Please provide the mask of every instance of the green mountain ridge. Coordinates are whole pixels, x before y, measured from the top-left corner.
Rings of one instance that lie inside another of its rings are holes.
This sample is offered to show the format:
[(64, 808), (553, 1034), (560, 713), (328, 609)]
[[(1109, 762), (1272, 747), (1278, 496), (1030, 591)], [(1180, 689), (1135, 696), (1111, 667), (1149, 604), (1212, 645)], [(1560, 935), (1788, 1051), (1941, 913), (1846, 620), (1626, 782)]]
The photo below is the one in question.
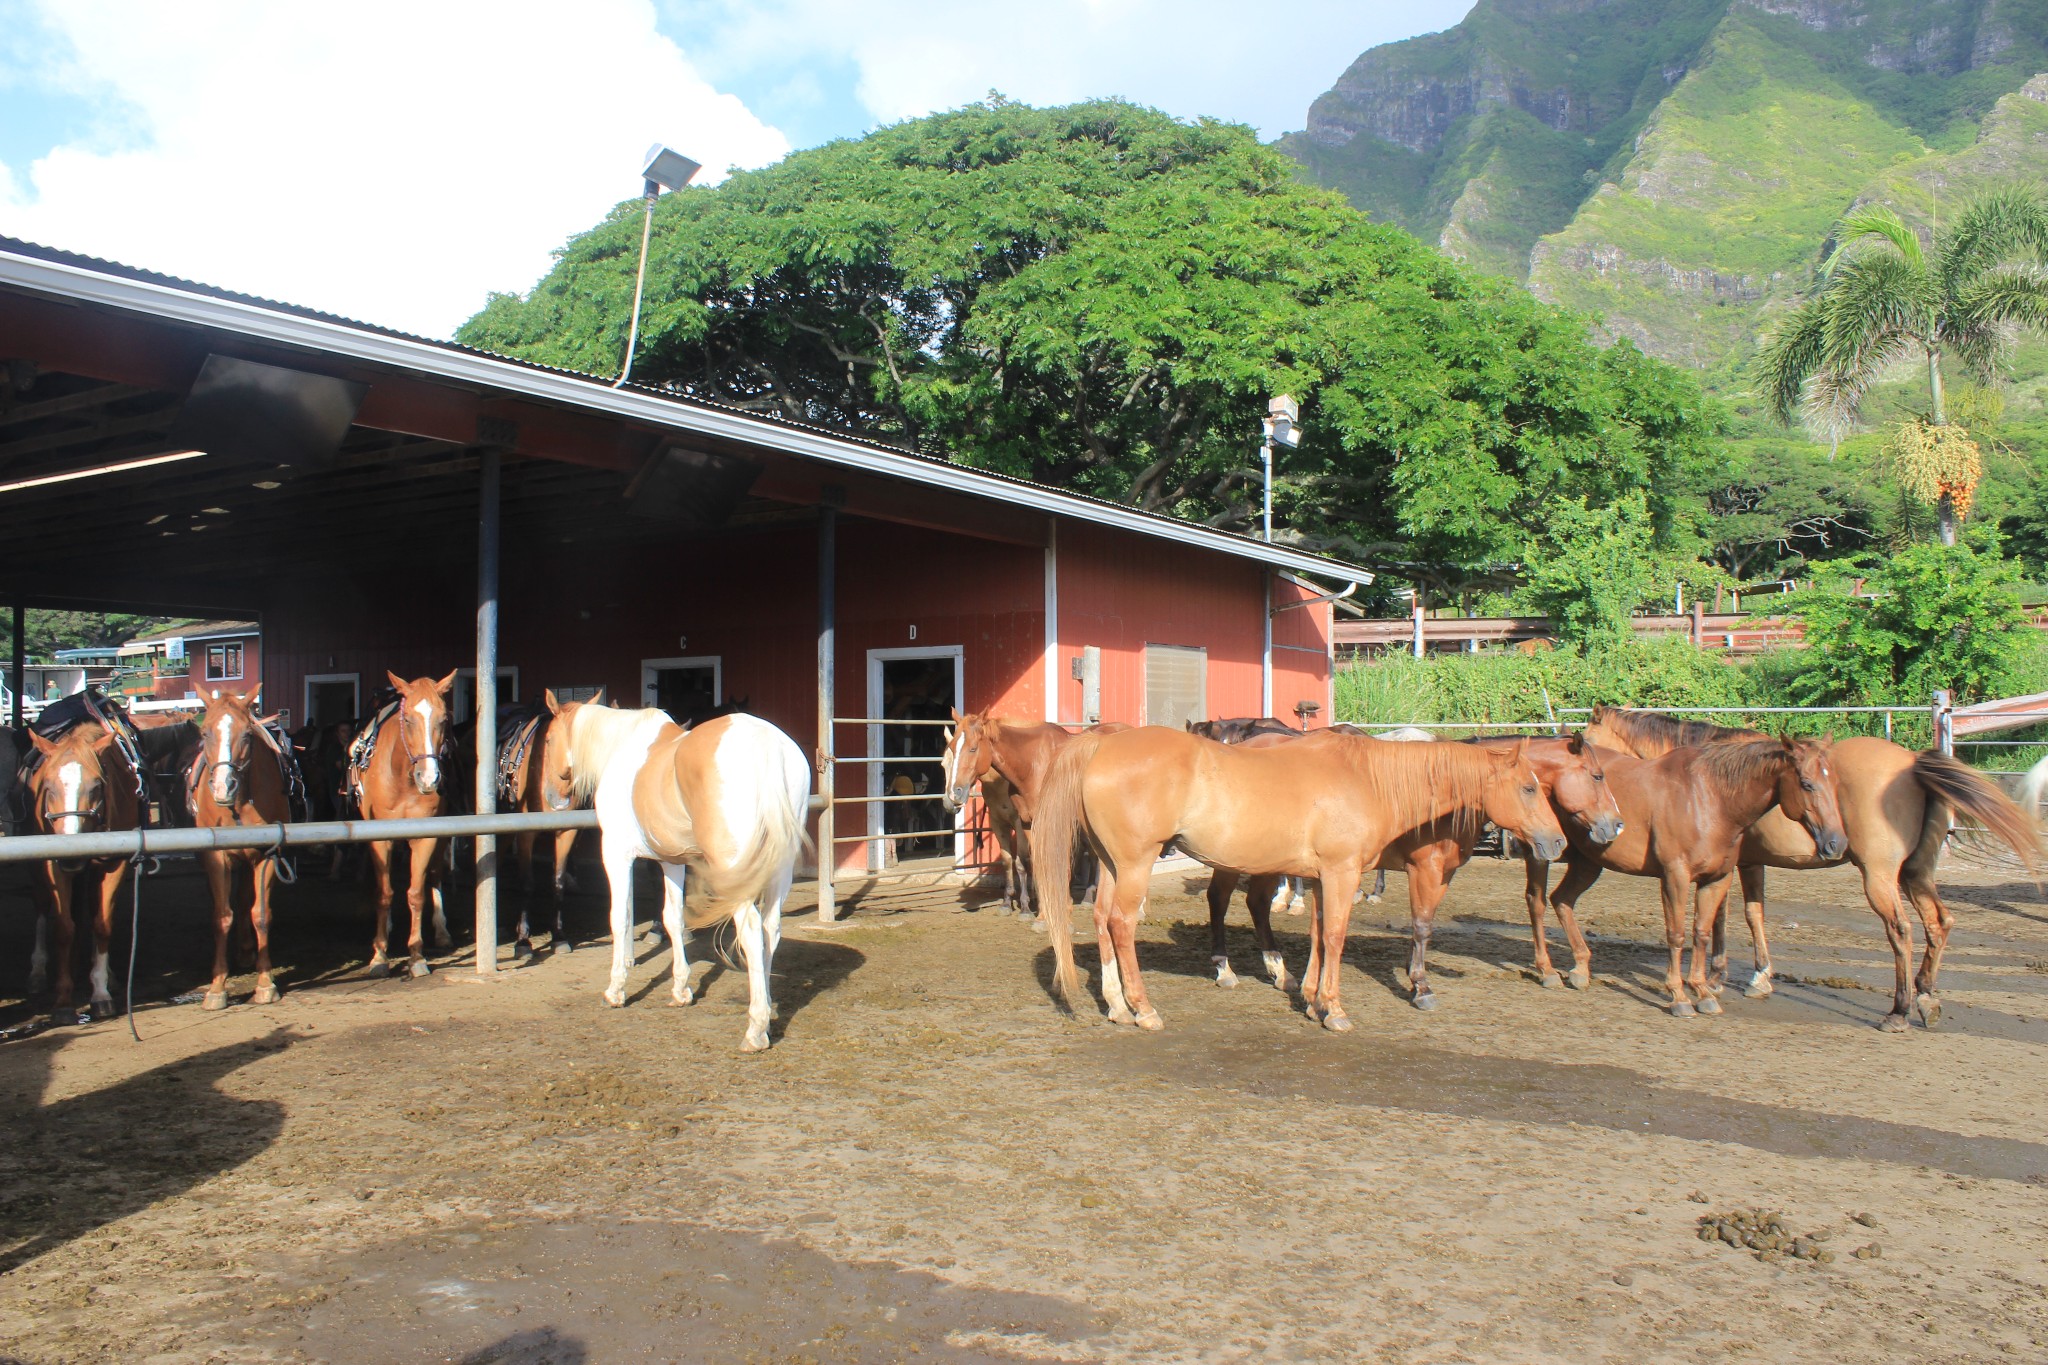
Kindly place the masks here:
[(2048, 173), (2048, 0), (1482, 0), (1456, 28), (1367, 51), (1310, 109), (1307, 129), (1281, 141), (1310, 177), (1477, 266), (1523, 281), (1542, 298), (1599, 316), (1608, 335), (1628, 338), (1649, 353), (1703, 369), (1729, 388), (1772, 315), (1810, 285), (1834, 221), (1853, 204), (1881, 199), (1924, 223), (1978, 187)]

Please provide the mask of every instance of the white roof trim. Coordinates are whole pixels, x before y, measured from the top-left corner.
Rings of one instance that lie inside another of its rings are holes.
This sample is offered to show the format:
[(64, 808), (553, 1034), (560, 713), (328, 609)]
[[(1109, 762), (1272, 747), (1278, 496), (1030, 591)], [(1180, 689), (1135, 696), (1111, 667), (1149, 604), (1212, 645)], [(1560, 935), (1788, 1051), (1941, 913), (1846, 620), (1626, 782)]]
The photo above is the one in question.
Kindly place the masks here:
[(991, 498), (1051, 515), (1107, 526), (1306, 573), (1369, 582), (1372, 575), (1356, 566), (1187, 523), (1136, 514), (1105, 503), (1038, 485), (996, 479), (973, 469), (890, 452), (744, 414), (674, 401), (410, 338), (388, 335), (337, 321), (309, 317), (0, 250), (0, 286), (89, 303), (409, 370), (537, 400), (566, 404), (671, 429), (740, 442), (887, 477), (906, 479), (974, 497)]

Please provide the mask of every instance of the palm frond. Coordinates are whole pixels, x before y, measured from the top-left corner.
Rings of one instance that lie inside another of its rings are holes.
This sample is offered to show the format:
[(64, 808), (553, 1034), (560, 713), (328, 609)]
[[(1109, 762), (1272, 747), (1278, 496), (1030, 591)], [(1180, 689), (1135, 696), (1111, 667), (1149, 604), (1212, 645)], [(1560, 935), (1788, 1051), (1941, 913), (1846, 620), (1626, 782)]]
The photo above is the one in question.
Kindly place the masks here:
[(1763, 343), (1753, 364), (1754, 381), (1761, 395), (1769, 404), (1774, 417), (1782, 424), (1791, 425), (1799, 408), (1807, 379), (1824, 363), (1823, 350), (1827, 321), (1820, 299), (1816, 297), (1785, 318), (1770, 338)]
[(1837, 223), (1834, 232), (1838, 247), (1823, 266), (1823, 276), (1832, 277), (1845, 260), (1861, 259), (1866, 253), (1851, 251), (1855, 246), (1874, 240), (1888, 243), (1901, 259), (1916, 271), (1925, 271), (1924, 251), (1918, 235), (1891, 208), (1881, 205), (1866, 205), (1847, 214)]
[(1826, 319), (1822, 348), (1823, 366), (1848, 373), (1863, 371), (1879, 363), (1877, 356), (1889, 351), (1895, 337), (1930, 342), (1935, 335), (1936, 313), (1932, 284), (1925, 273), (1897, 255), (1862, 252), (1833, 276), (1819, 301)]
[(2031, 263), (2012, 263), (1989, 268), (1970, 281), (1953, 302), (1943, 331), (1953, 338), (1947, 345), (1980, 380), (1992, 380), (2010, 345), (2011, 333), (2016, 326), (2048, 333), (2048, 267)]
[(2025, 262), (2048, 264), (2048, 194), (2039, 185), (2004, 186), (1972, 198), (1937, 243), (1936, 275), (1944, 297), (1954, 300), (1966, 291), (1974, 278), (2002, 263)]
[(1859, 354), (1860, 363), (1851, 367), (1825, 363), (1813, 371), (1804, 388), (1801, 410), (1804, 425), (1821, 440), (1836, 441), (1849, 433), (1867, 391), (1890, 365), (1909, 357), (1921, 344), (1917, 338), (1900, 333), (1890, 333), (1868, 339)]

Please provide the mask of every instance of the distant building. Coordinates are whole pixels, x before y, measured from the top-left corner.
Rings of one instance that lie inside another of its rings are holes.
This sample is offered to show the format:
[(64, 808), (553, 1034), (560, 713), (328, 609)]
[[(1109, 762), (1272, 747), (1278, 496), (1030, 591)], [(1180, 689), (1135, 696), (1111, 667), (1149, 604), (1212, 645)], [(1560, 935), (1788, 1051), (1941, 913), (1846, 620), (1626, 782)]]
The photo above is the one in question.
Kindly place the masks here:
[(218, 620), (190, 622), (139, 635), (119, 645), (120, 694), (134, 700), (198, 700), (214, 688), (248, 693), (260, 684), (260, 626), (250, 621)]

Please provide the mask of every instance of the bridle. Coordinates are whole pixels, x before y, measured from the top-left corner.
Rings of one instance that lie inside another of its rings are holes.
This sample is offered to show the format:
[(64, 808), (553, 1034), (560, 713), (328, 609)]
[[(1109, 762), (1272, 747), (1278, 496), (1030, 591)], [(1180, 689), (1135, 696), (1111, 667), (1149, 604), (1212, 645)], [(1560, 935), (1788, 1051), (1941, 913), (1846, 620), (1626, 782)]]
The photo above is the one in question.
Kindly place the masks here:
[[(950, 808), (957, 808), (953, 794), (985, 776), (992, 768), (992, 756), (980, 765), (980, 772), (957, 783), (956, 778), (961, 777), (962, 759), (968, 748), (967, 734), (969, 727), (964, 723), (953, 731), (948, 746), (948, 757), (944, 773), (943, 802)], [(975, 726), (974, 744), (986, 744), (986, 738), (979, 726)]]
[(408, 722), (408, 708), (401, 704), (397, 716), (400, 745), (406, 755), (408, 778), (421, 795), (430, 796), (438, 793), (439, 783), (438, 775), (431, 789), (421, 783), (420, 766), (430, 761), (439, 766), (446, 761), (451, 748), (444, 724), (443, 742), (435, 751), (423, 754), (416, 752), (410, 741)]
[[(96, 787), (96, 798), (91, 804), (79, 809), (51, 812), (44, 804), (40, 794), (36, 803), (39, 816), (47, 830), (55, 832), (58, 821), (75, 818), (82, 823), (89, 820), (100, 828), (90, 831), (82, 830), (78, 832), (100, 832), (105, 827), (107, 807), (107, 778), (103, 767), (95, 754), (92, 759)], [(43, 770), (48, 772), (52, 765), (46, 761)]]

